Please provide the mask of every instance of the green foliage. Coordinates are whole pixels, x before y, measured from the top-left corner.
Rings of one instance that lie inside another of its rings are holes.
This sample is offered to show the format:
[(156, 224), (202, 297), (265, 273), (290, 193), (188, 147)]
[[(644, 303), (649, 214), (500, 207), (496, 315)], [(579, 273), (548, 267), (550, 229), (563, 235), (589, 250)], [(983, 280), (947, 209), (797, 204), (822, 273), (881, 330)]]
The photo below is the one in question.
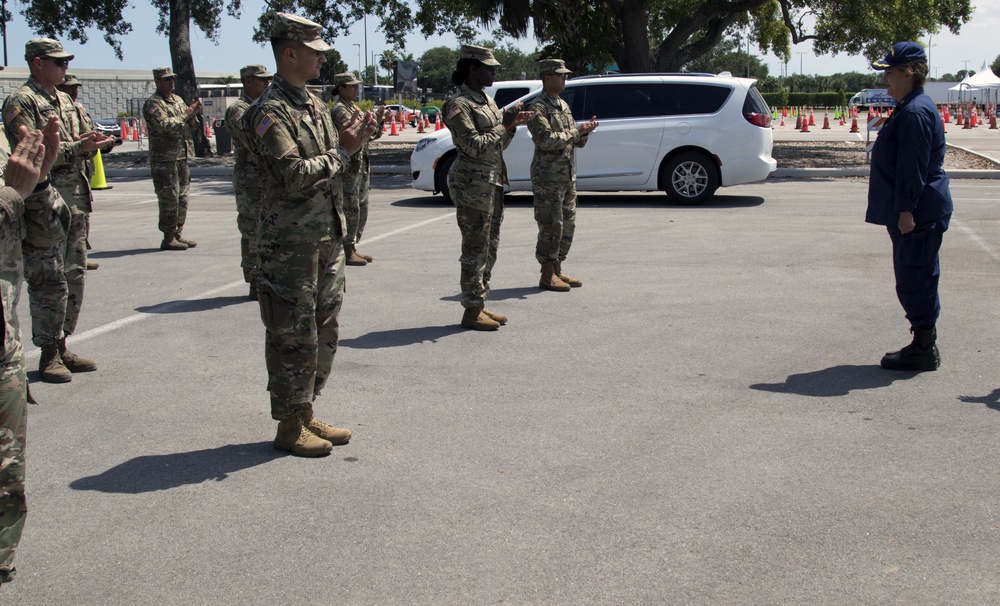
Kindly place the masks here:
[(431, 89), (435, 95), (444, 95), (454, 88), (450, 80), (451, 74), (455, 67), (457, 59), (457, 51), (446, 47), (440, 46), (429, 49), (422, 54), (419, 59), (420, 67), (418, 81), (419, 87)]
[(337, 74), (349, 71), (347, 64), (343, 61), (339, 52), (333, 48), (325, 52), (326, 62), (321, 65), (319, 78), (309, 81), (308, 84), (315, 85), (331, 85), (333, 82), (333, 77)]
[(748, 34), (760, 51), (772, 51), (785, 59), (790, 55), (790, 43), (812, 41), (816, 54), (844, 53), (883, 56), (886, 49), (899, 40), (919, 40), (923, 34), (946, 27), (955, 34), (972, 17), (972, 0), (909, 0), (888, 7), (882, 3), (853, 0), (681, 0), (543, 0), (418, 0), (415, 20), (424, 34), (458, 31), (464, 26), (498, 24), (503, 33), (516, 37), (526, 36), (530, 27), (543, 46), (542, 55), (563, 55), (577, 74), (614, 61), (622, 72), (677, 71), (704, 56), (729, 36)]
[[(747, 54), (744, 46), (741, 50), (738, 39), (726, 39), (707, 53), (683, 66), (685, 71), (717, 74), (726, 71), (730, 72), (733, 76), (761, 78), (768, 76), (769, 71), (767, 66), (758, 57)], [(750, 68), (748, 77), (748, 61)]]
[(998, 55), (994, 60), (990, 66), (991, 70), (996, 74), (1000, 71), (1000, 55)]

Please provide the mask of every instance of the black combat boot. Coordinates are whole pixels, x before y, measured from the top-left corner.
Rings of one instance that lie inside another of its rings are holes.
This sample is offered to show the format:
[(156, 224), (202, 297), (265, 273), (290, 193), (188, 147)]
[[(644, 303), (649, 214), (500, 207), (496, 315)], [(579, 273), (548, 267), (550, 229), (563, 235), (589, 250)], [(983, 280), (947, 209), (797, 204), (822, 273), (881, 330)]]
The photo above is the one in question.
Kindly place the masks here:
[(940, 367), (940, 354), (936, 344), (936, 329), (933, 325), (929, 327), (911, 327), (913, 338), (912, 342), (898, 351), (888, 353), (881, 359), (881, 366), (886, 369), (916, 371), (934, 371)]

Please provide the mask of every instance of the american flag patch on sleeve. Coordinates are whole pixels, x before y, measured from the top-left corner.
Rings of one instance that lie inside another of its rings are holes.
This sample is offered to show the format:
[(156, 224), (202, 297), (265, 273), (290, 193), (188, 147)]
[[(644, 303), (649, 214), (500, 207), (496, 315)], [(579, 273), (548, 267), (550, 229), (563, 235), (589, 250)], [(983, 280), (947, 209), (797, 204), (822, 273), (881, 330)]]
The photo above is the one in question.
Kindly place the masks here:
[(274, 120), (269, 114), (265, 114), (262, 120), (258, 124), (255, 129), (255, 131), (259, 137), (263, 137), (269, 129), (274, 124)]
[(234, 121), (238, 121), (241, 119), (245, 112), (245, 110), (241, 109), (234, 114), (233, 119)]
[(461, 113), (461, 107), (457, 106), (456, 105), (448, 114), (448, 119), (454, 118), (457, 114)]
[(3, 118), (5, 122), (9, 122), (17, 117), (20, 113), (19, 108), (15, 105), (5, 114)]

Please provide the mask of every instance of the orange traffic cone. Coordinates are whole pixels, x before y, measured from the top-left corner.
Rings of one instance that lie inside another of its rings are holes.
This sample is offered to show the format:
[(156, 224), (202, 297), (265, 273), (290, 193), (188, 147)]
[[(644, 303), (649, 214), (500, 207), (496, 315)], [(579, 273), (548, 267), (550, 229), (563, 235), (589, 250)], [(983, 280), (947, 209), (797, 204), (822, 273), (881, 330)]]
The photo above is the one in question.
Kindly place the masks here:
[(808, 120), (808, 125), (810, 126), (814, 126), (815, 124), (814, 113), (812, 109), (810, 109)]
[(438, 116), (435, 121), (435, 126), (434, 130), (435, 132), (441, 130), (442, 126), (442, 120), (440, 116)]
[(418, 128), (417, 132), (418, 134), (422, 134), (426, 132), (425, 129), (424, 120), (420, 120), (419, 122), (418, 120)]
[(801, 114), (797, 114), (796, 117), (796, 124), (795, 126), (796, 130), (801, 130), (802, 126), (802, 122), (803, 122)]
[(809, 129), (809, 122), (810, 122), (808, 118), (804, 118), (802, 122), (801, 132), (806, 133), (810, 132)]
[(946, 133), (947, 133), (947, 120), (946, 122), (943, 115), (942, 117), (942, 122), (943, 132)]
[(989, 128), (992, 129), (997, 129), (997, 124), (996, 117), (995, 113), (994, 113), (990, 115), (990, 124)]
[(127, 140), (129, 136), (128, 124), (125, 120), (121, 120), (120, 125), (121, 135), (123, 140)]
[(779, 125), (780, 127), (784, 127), (785, 125), (784, 117), (783, 115), (780, 119), (780, 123)]
[(959, 108), (957, 112), (956, 122), (955, 122), (957, 126), (963, 126), (963, 114), (961, 108)]
[(824, 113), (824, 119), (822, 129), (829, 129), (831, 128), (829, 120), (828, 114)]
[(131, 140), (134, 141), (140, 141), (140, 134), (138, 126), (133, 126), (131, 129)]
[(396, 122), (397, 121), (393, 120), (391, 126), (391, 130), (389, 134), (391, 136), (398, 136), (399, 132), (397, 131)]
[(852, 118), (852, 122), (850, 132), (853, 133), (858, 133), (859, 131), (858, 123), (858, 119), (856, 116)]

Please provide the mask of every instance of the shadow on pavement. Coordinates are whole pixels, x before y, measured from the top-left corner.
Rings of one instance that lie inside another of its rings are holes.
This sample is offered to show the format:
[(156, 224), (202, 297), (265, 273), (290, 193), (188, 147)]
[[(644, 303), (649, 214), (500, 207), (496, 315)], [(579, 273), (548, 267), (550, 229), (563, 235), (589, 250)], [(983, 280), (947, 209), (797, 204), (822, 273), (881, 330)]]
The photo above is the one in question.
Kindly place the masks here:
[[(529, 287), (506, 288), (498, 289), (491, 289), (487, 303), (498, 301), (504, 301), (513, 299), (526, 300), (528, 295), (539, 294), (547, 292), (535, 286)], [(440, 298), (441, 301), (452, 301), (457, 302), (462, 300), (462, 296), (460, 293)]]
[(920, 373), (911, 372), (887, 371), (876, 365), (842, 365), (812, 372), (790, 375), (784, 383), (750, 385), (751, 389), (781, 393), (788, 393), (816, 397), (833, 397), (846, 395), (854, 390), (885, 388), (897, 380), (904, 380), (912, 378)]
[[(638, 194), (579, 194), (578, 199), (578, 206), (596, 208), (644, 208), (667, 209), (686, 211), (701, 209), (722, 209), (758, 207), (764, 203), (764, 198), (758, 196), (716, 195), (700, 205), (688, 206), (677, 204), (664, 194), (660, 195)], [(453, 208), (453, 204), (446, 202), (442, 195), (432, 195), (427, 192), (422, 195), (393, 202), (392, 206), (405, 207)], [(529, 193), (520, 192), (513, 195), (507, 194), (504, 199), (505, 209), (533, 208), (533, 196)]]
[(136, 312), (153, 314), (184, 313), (199, 312), (224, 308), (233, 305), (248, 303), (256, 304), (256, 302), (243, 295), (189, 300), (180, 300), (167, 302), (152, 306), (135, 308)]
[(153, 248), (119, 250), (90, 252), (87, 255), (88, 259), (100, 259), (115, 258), (150, 253), (161, 252), (157, 246)]
[(339, 346), (360, 349), (375, 349), (406, 346), (426, 342), (437, 343), (440, 338), (467, 331), (457, 323), (451, 325), (424, 327), (370, 332), (352, 339), (343, 339), (339, 340)]
[(275, 450), (271, 441), (246, 444), (234, 444), (212, 449), (162, 455), (141, 456), (116, 466), (98, 475), (82, 478), (71, 482), (69, 487), (75, 490), (88, 490), (108, 493), (137, 494), (170, 489), (186, 485), (199, 484), (210, 480), (221, 481), (227, 478), (230, 473), (257, 466), (288, 455)]
[(984, 396), (959, 396), (958, 399), (963, 402), (970, 403), (976, 403), (985, 404), (987, 408), (1000, 411), (1000, 387), (989, 394)]

